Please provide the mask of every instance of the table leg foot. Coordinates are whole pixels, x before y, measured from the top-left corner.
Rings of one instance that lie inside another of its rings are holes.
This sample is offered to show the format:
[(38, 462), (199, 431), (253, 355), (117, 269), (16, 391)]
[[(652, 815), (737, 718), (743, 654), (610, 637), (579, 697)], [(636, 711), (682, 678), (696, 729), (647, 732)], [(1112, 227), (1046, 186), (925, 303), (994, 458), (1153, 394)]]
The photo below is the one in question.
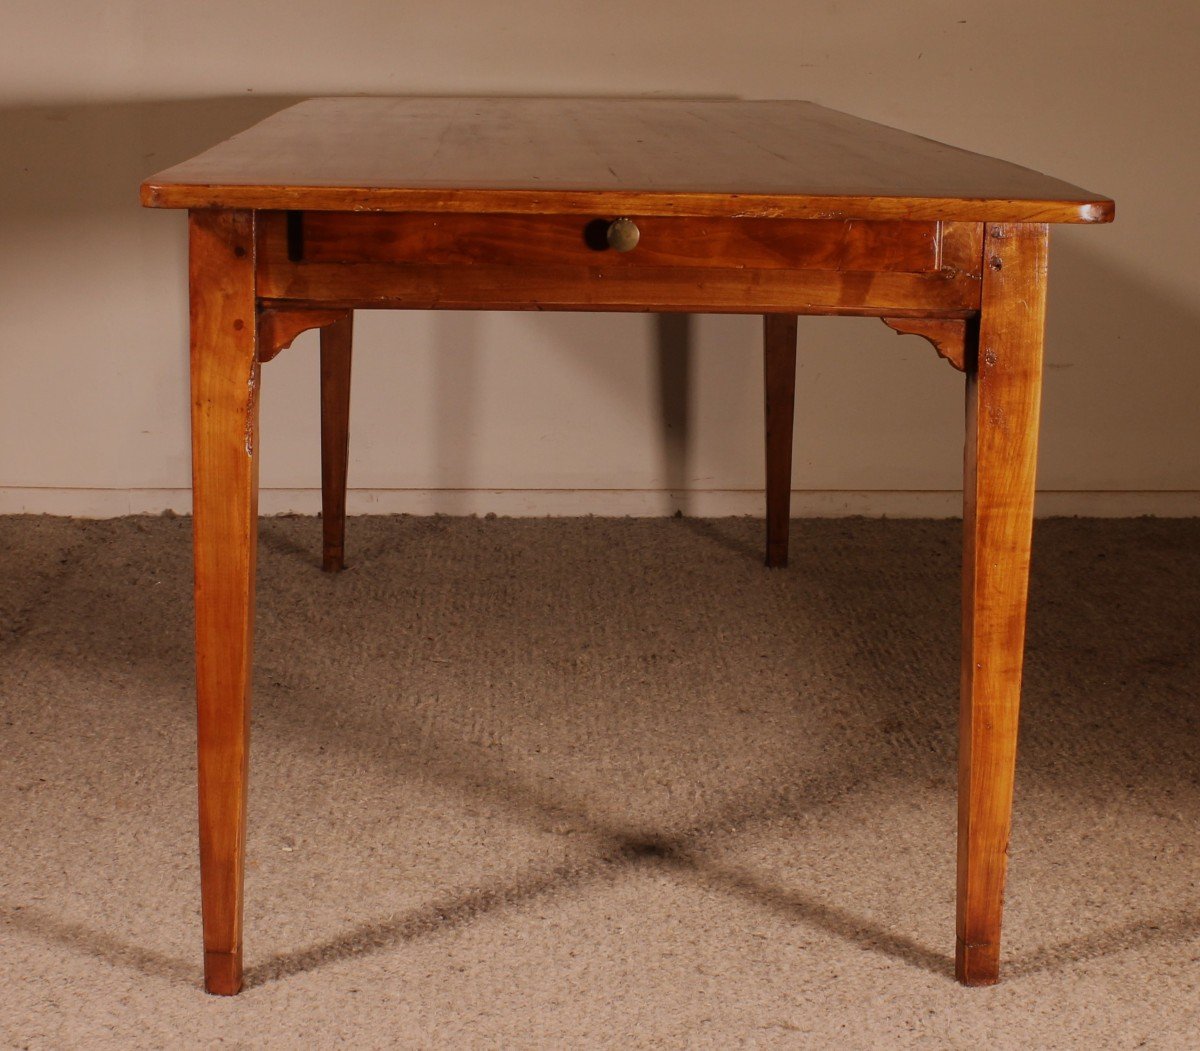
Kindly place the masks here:
[(960, 983), (969, 986), (986, 986), (998, 984), (999, 979), (999, 944), (981, 944), (967, 945), (960, 938), (956, 943), (955, 976)]
[(766, 566), (773, 568), (786, 568), (788, 561), (796, 359), (797, 319), (795, 315), (767, 314), (764, 318), (764, 389), (766, 468)]
[(210, 994), (228, 996), (236, 995), (241, 990), (243, 983), (242, 960), (241, 953), (230, 953), (206, 951), (204, 961), (205, 989)]

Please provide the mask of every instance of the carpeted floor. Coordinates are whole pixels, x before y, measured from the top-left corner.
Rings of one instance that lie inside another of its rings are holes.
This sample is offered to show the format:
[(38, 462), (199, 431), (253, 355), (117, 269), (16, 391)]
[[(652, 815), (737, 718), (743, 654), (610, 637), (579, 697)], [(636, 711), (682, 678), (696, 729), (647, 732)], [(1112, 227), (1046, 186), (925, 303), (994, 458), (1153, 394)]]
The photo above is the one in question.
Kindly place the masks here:
[(262, 522), (246, 942), (249, 988), (234, 1001), (206, 997), (200, 985), (190, 634), (190, 520), (170, 518), (99, 521), (0, 517), (0, 1042), (13, 1047), (525, 1048), (658, 1047), (1198, 1048), (1200, 1037), (1200, 521), (1051, 520), (1038, 523), (1002, 985), (969, 991), (953, 983), (954, 753), (959, 637), (958, 523), (856, 520), (794, 522), (792, 568), (765, 571), (757, 521), (355, 518), (345, 575), (320, 574), (316, 519)]

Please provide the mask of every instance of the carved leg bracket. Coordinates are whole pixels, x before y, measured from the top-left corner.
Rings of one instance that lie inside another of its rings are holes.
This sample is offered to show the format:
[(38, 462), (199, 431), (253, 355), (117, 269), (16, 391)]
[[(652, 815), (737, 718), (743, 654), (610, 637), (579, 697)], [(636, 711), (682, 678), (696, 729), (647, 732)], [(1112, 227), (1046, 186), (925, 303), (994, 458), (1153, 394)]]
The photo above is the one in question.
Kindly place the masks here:
[(324, 328), (350, 318), (351, 311), (343, 309), (272, 308), (262, 308), (258, 316), (258, 357), (260, 362), (270, 361), (292, 344), (295, 338), (304, 332), (316, 328)]
[(940, 356), (948, 361), (952, 367), (961, 372), (966, 372), (975, 344), (974, 336), (977, 324), (975, 320), (957, 319), (902, 318), (885, 318), (881, 321), (899, 334), (910, 334), (920, 336), (932, 344)]

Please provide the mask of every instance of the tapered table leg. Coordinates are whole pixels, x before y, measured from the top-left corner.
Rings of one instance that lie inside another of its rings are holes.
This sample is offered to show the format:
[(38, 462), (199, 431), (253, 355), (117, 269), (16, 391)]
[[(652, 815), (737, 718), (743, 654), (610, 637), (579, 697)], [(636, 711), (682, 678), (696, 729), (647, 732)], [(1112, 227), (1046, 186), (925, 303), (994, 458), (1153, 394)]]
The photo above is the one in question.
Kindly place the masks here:
[(190, 221), (191, 368), (194, 517), (195, 598), (200, 848), (206, 987), (210, 993), (235, 994), (242, 985), (242, 929), (247, 773), (255, 577), (258, 472), (257, 428), (259, 367), (256, 352), (255, 275), (255, 217), (251, 211), (192, 211)]
[(767, 528), (766, 565), (770, 567), (786, 567), (788, 560), (796, 360), (797, 319), (795, 315), (768, 314), (763, 316), (766, 473), (766, 522)]
[(986, 985), (998, 981), (1002, 906), (1011, 818), (1030, 553), (1041, 384), (1048, 229), (1043, 225), (990, 225), (985, 228), (983, 297), (976, 363), (968, 369), (964, 501), (963, 651), (961, 682), (956, 976), (967, 985)]
[(321, 329), (320, 336), (323, 569), (328, 572), (337, 572), (344, 568), (344, 549), (352, 345), (352, 313), (347, 312), (345, 318)]

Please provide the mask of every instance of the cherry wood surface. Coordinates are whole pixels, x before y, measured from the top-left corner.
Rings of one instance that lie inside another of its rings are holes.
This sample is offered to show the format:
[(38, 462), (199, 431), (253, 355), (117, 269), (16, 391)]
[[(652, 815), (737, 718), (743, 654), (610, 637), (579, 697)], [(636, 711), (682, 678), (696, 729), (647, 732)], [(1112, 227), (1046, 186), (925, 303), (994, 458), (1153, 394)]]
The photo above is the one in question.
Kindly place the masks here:
[(657, 269), (558, 267), (442, 267), (376, 264), (292, 264), (267, 251), (260, 262), (259, 286), (263, 295), (280, 304), (368, 308), (777, 313), (824, 315), (969, 317), (979, 310), (979, 282), (961, 275), (892, 273), (680, 268)]
[[(998, 980), (1002, 905), (1013, 790), (1039, 418), (1049, 223), (1111, 220), (1112, 202), (1035, 173), (805, 103), (337, 99), (307, 102), (144, 184), (146, 204), (189, 207), (197, 684), (202, 892), (206, 988), (229, 995), (240, 988), (258, 473), (257, 425), (260, 367), (307, 329), (320, 328), (323, 567), (336, 572), (344, 562), (353, 308), (415, 308), (716, 311), (762, 314), (768, 566), (787, 565), (798, 314), (875, 315), (899, 332), (921, 336), (967, 377), (956, 971), (966, 985)], [(640, 222), (637, 244), (620, 253), (594, 236), (619, 218), (624, 237)]]
[[(416, 258), (410, 243), (424, 238), (419, 227), (443, 223), (441, 215), (403, 215), (399, 221), (418, 230), (406, 236), (402, 259), (375, 261), (394, 231), (393, 216), (268, 211), (259, 213), (258, 296), (273, 305), (410, 308), (616, 310), (739, 312), (964, 317), (979, 311), (982, 224), (891, 221), (857, 224), (871, 229), (866, 235), (853, 232), (854, 222), (726, 220), (715, 225), (748, 223), (756, 233), (713, 238), (711, 256), (702, 257), (692, 221), (682, 221), (691, 255), (639, 243), (632, 252), (593, 251), (573, 239), (568, 246), (562, 232), (562, 217), (520, 217), (522, 237), (510, 247), (499, 246), (484, 226), (495, 216), (448, 217), (463, 250), (459, 256), (435, 253), (433, 259)], [(341, 246), (350, 238), (341, 221), (363, 232), (367, 248), (331, 247), (335, 261), (327, 261), (322, 238)], [(584, 222), (567, 216), (572, 234), (582, 241)], [(919, 265), (910, 273), (897, 268), (905, 252)], [(806, 247), (790, 269), (777, 263), (796, 253), (798, 244)], [(687, 265), (659, 266), (664, 258), (687, 259)], [(866, 246), (877, 249), (881, 262), (872, 266)], [(776, 223), (781, 237), (776, 245), (769, 238)], [(430, 243), (438, 243), (443, 235), (429, 234)], [(914, 256), (937, 261), (936, 268)], [(676, 226), (657, 228), (668, 235)], [(648, 248), (650, 263), (641, 261)]]
[(242, 983), (242, 932), (252, 645), (257, 535), (259, 375), (254, 279), (255, 215), (246, 211), (193, 212), (190, 224), (190, 286), (195, 608), (200, 848), (206, 987), (213, 993), (236, 994)]
[(320, 330), (320, 370), (321, 430), (323, 569), (327, 572), (338, 572), (344, 568), (345, 513), (349, 438), (350, 390), (352, 351), (352, 315), (347, 311), (340, 319)]
[(991, 984), (998, 980), (1002, 902), (1010, 832), (1033, 513), (1041, 393), (1048, 236), (1046, 225), (987, 225), (983, 295), (975, 368), (968, 370), (964, 486), (963, 636), (959, 757), (959, 810), (956, 974), (966, 985)]
[(967, 368), (967, 355), (973, 351), (968, 333), (972, 321), (965, 319), (931, 318), (909, 318), (883, 317), (884, 323), (898, 334), (903, 335), (909, 334), (923, 337), (934, 347), (938, 354), (960, 372), (965, 372)]
[(797, 339), (797, 317), (793, 315), (766, 314), (763, 319), (765, 456), (766, 470), (766, 566), (773, 568), (786, 567), (788, 560)]
[(1041, 173), (803, 101), (612, 99), (349, 98), (316, 98), (288, 109), (190, 160), (153, 176), (142, 185), (142, 203), (158, 207), (606, 214), (1039, 222), (1102, 222), (1113, 218), (1112, 201)]
[(260, 306), (258, 313), (258, 360), (263, 363), (273, 360), (281, 351), (288, 348), (297, 336), (308, 330), (330, 326), (349, 317), (349, 311), (342, 309), (318, 309), (308, 308)]
[(940, 236), (937, 222), (837, 220), (717, 219), (631, 215), (623, 218), (636, 224), (641, 235), (635, 250), (614, 252), (604, 239), (606, 221), (577, 216), (477, 215), (458, 214), (295, 212), (288, 256), (297, 263), (418, 263), (432, 265), (582, 265), (615, 267), (682, 267), (930, 273), (939, 269)]

